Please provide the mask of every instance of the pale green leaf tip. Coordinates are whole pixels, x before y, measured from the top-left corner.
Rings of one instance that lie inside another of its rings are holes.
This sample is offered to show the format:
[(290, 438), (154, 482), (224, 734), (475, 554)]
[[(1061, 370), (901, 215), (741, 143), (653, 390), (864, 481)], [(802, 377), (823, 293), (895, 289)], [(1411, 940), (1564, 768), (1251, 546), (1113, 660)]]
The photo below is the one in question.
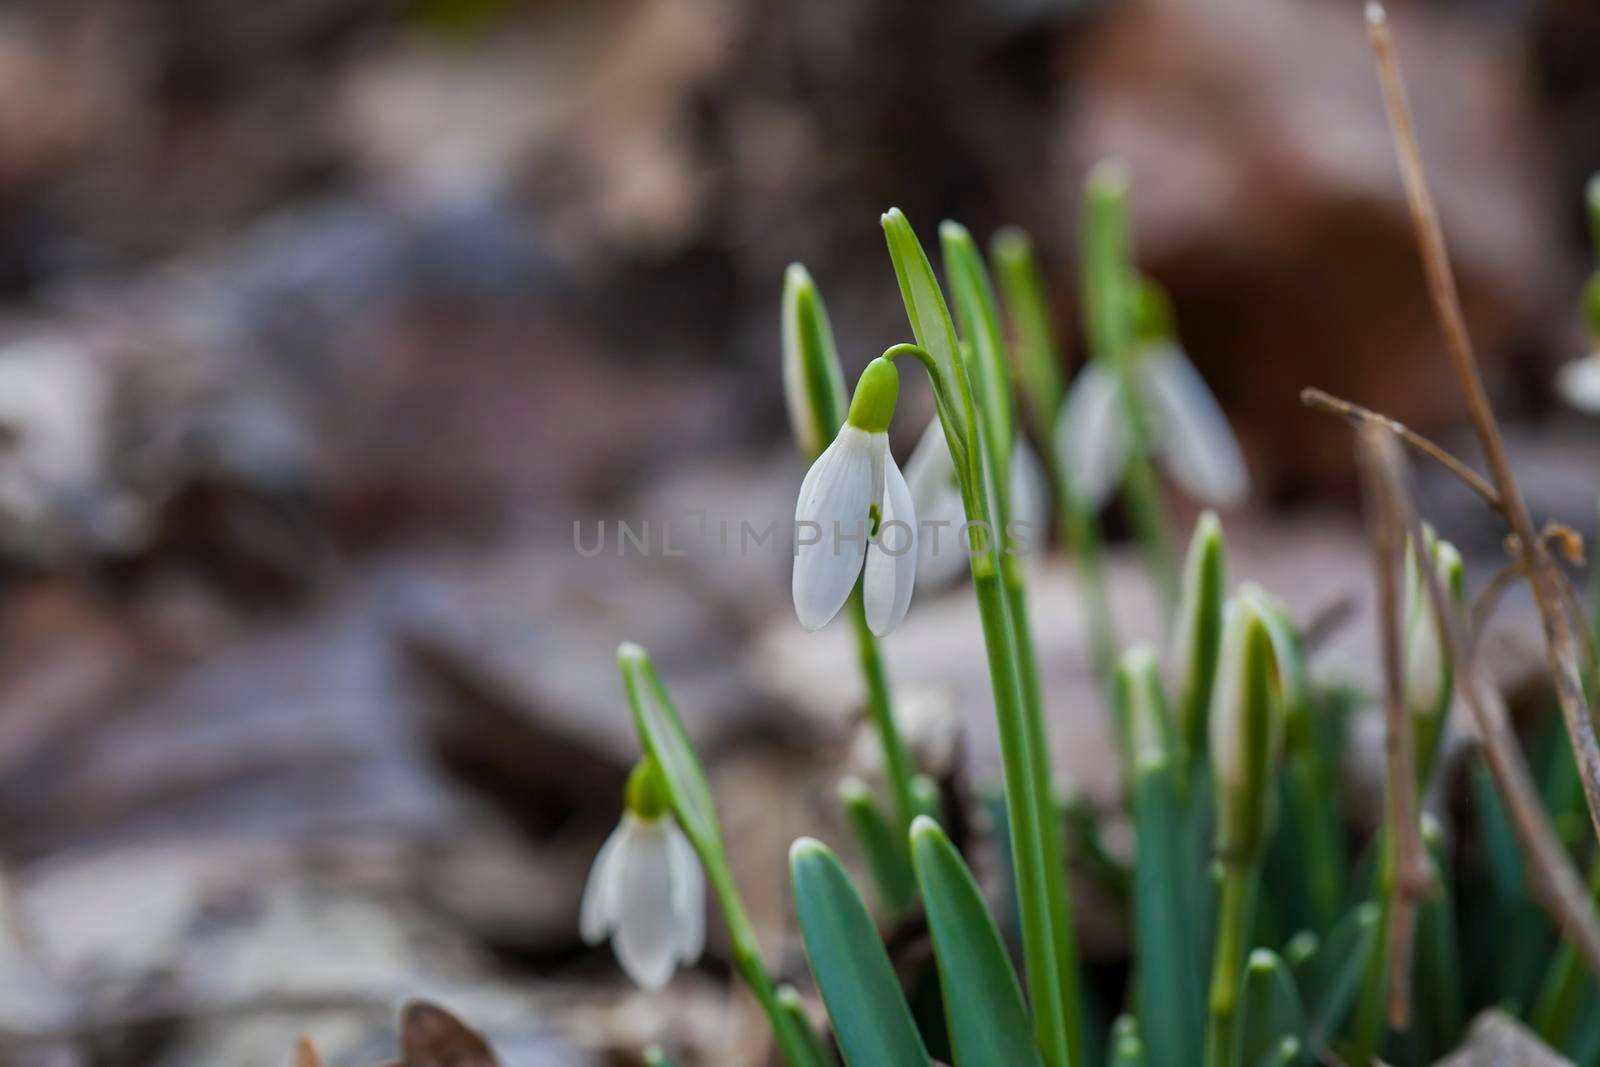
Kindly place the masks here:
[(630, 641), (625, 641), (618, 645), (617, 656), (619, 665), (625, 668), (632, 666), (640, 666), (648, 661), (648, 655), (642, 646)]
[(1130, 178), (1127, 166), (1120, 160), (1112, 158), (1100, 161), (1091, 169), (1088, 180), (1090, 192), (1097, 197), (1121, 197), (1125, 195), (1130, 183)]
[(1384, 25), (1387, 21), (1387, 13), (1384, 5), (1377, 0), (1369, 0), (1365, 9), (1366, 20), (1370, 26), (1377, 27)]
[(1588, 179), (1586, 191), (1589, 207), (1592, 212), (1600, 213), (1600, 172), (1597, 172)]
[(783, 1006), (796, 1009), (803, 1008), (804, 1002), (798, 990), (791, 983), (781, 983), (776, 990), (776, 998)]
[(882, 226), (887, 229), (893, 226), (909, 225), (903, 212), (897, 207), (892, 207), (881, 215), (880, 220)]
[(1293, 1035), (1286, 1035), (1280, 1042), (1279, 1046), (1280, 1055), (1286, 1059), (1298, 1056), (1302, 1045), (1299, 1038)]
[(846, 805), (855, 805), (871, 799), (870, 791), (864, 781), (854, 776), (847, 776), (839, 781), (836, 788), (838, 798)]
[(1004, 260), (1016, 260), (1025, 257), (1031, 249), (1031, 241), (1025, 230), (1015, 225), (1006, 225), (997, 230), (991, 238), (992, 249), (996, 258)]
[(1262, 974), (1269, 973), (1277, 969), (1279, 962), (1277, 955), (1269, 949), (1257, 948), (1250, 953), (1247, 964), (1248, 970), (1255, 974)]
[(813, 284), (811, 276), (803, 264), (794, 261), (786, 267), (785, 278), (786, 285), (796, 288)]
[(933, 840), (943, 836), (943, 832), (938, 823), (928, 815), (918, 815), (913, 820), (910, 830), (910, 836), (914, 843), (919, 840)]
[(830, 850), (822, 843), (815, 838), (807, 837), (797, 838), (792, 844), (789, 853), (789, 859), (792, 867), (808, 860), (812, 861), (829, 859), (832, 855)]
[(964, 225), (954, 220), (947, 219), (940, 223), (939, 230), (941, 240), (970, 244), (972, 240), (971, 235)]

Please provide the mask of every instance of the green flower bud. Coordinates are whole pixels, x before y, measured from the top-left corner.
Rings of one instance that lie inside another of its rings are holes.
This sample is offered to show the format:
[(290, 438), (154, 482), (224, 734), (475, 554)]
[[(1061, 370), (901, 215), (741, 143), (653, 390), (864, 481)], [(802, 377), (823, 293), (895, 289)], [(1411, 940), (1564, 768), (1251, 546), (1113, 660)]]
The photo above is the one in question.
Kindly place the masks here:
[(1208, 510), (1199, 517), (1188, 549), (1177, 616), (1170, 653), (1176, 687), (1178, 731), (1188, 754), (1197, 755), (1205, 748), (1207, 715), (1215, 678), (1221, 639), (1226, 576), (1222, 525), (1214, 512)]
[(880, 356), (867, 365), (858, 381), (847, 419), (848, 424), (869, 433), (886, 433), (893, 416), (898, 393), (898, 373), (891, 361)]
[(1209, 725), (1210, 751), (1218, 811), (1217, 848), (1226, 863), (1248, 864), (1258, 854), (1270, 825), (1271, 775), (1279, 745), (1279, 727), (1274, 688), (1275, 666), (1270, 635), (1259, 604), (1249, 596), (1231, 599), (1226, 608), (1216, 684), (1212, 696)]
[(654, 821), (670, 811), (670, 798), (659, 768), (654, 759), (645, 754), (636, 763), (629, 776), (625, 787), (624, 800), (626, 810), (639, 818)]
[(783, 374), (785, 397), (792, 429), (801, 452), (809, 460), (814, 460), (832, 440), (842, 422), (846, 405), (844, 383), (827, 314), (821, 298), (807, 270), (796, 262), (786, 270), (782, 310)]

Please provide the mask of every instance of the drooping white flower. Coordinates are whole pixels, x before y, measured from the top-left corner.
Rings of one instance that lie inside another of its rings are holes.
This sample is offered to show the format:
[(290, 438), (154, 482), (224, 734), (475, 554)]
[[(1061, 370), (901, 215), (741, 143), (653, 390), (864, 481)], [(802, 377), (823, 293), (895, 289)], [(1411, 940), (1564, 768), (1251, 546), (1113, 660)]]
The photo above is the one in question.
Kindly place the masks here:
[(1588, 356), (1566, 363), (1557, 371), (1556, 386), (1563, 399), (1573, 407), (1586, 413), (1600, 415), (1600, 347)]
[(628, 810), (605, 843), (594, 861), (581, 904), (580, 933), (586, 944), (597, 945), (610, 936), (617, 960), (631, 979), (647, 991), (663, 989), (677, 966), (697, 963), (704, 946), (704, 877), (695, 853), (668, 810), (649, 815)]
[[(917, 581), (944, 585), (967, 569), (971, 542), (961, 531), (966, 521), (957, 475), (940, 420), (935, 416), (928, 425), (906, 465), (905, 475), (919, 522)], [(1024, 439), (1018, 436), (1013, 448), (1009, 471), (1010, 524), (1023, 551), (1032, 551), (1043, 543), (1049, 519), (1049, 500), (1047, 480), (1041, 461)]]
[[(1238, 503), (1249, 490), (1248, 472), (1233, 433), (1209, 388), (1180, 349), (1172, 342), (1160, 342), (1134, 355), (1134, 376), (1156, 459), (1169, 476), (1196, 499), (1219, 507)], [(1122, 480), (1132, 443), (1118, 374), (1103, 361), (1094, 361), (1081, 372), (1073, 384), (1056, 427), (1054, 444), (1075, 490), (1090, 507), (1100, 508)]]
[(912, 495), (888, 448), (887, 428), (897, 394), (898, 377), (891, 363), (879, 357), (863, 372), (844, 427), (811, 467), (802, 483), (795, 510), (796, 549), (791, 589), (798, 619), (809, 630), (819, 629), (836, 615), (861, 577), (867, 620), (873, 633), (884, 637), (906, 616), (913, 590), (917, 558), (917, 517)]

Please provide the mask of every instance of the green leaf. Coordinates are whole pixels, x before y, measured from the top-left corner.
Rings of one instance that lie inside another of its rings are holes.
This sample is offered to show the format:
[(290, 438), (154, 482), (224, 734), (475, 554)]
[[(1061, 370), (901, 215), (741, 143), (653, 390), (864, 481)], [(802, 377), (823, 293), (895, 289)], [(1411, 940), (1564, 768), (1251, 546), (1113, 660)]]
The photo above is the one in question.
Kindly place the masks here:
[(681, 721), (647, 653), (638, 645), (627, 641), (618, 648), (618, 660), (636, 728), (647, 753), (654, 758), (664, 780), (680, 825), (705, 860), (706, 853), (722, 854), (723, 846), (709, 786)]
[[(1200, 962), (1193, 955), (1194, 940), (1184, 926), (1187, 912), (1183, 897), (1192, 889), (1183, 875), (1183, 816), (1177, 799), (1176, 774), (1161, 748), (1142, 745), (1137, 758), (1132, 792), (1136, 834), (1136, 863), (1133, 883), (1138, 1002), (1146, 1041), (1148, 1062), (1154, 1067), (1186, 1067), (1203, 1040), (1205, 986)], [(1152, 660), (1147, 667), (1153, 684), (1155, 667)]]
[(1427, 1063), (1440, 1059), (1457, 1046), (1463, 1031), (1463, 998), (1460, 967), (1460, 957), (1455, 928), (1454, 892), (1444, 855), (1440, 827), (1431, 816), (1423, 814), (1423, 839), (1429, 850), (1438, 878), (1438, 891), (1431, 897), (1422, 901), (1418, 912), (1413, 987), (1423, 994), (1414, 998), (1416, 1022), (1413, 1028), (1421, 1042)]
[(957, 222), (947, 221), (940, 225), (940, 237), (946, 271), (954, 301), (960, 335), (971, 347), (970, 375), (980, 416), (986, 420), (987, 438), (997, 471), (996, 484), (1003, 502), (1007, 497), (1009, 463), (1013, 436), (1011, 391), (1003, 337), (993, 287), (979, 250), (968, 231)]
[(850, 826), (867, 863), (885, 910), (897, 915), (904, 913), (913, 901), (915, 884), (908, 853), (900, 835), (891, 828), (866, 785), (858, 779), (848, 777), (839, 784), (839, 796)]
[(1306, 1035), (1305, 1013), (1288, 968), (1276, 954), (1265, 948), (1252, 952), (1247, 965), (1242, 992), (1238, 1063), (1246, 1066), (1263, 1062), (1275, 1054), (1283, 1038), (1287, 1036), (1303, 1042)]
[(782, 310), (783, 380), (791, 424), (801, 451), (810, 462), (834, 439), (845, 417), (847, 400), (845, 385), (828, 316), (818, 290), (805, 268), (796, 262), (786, 270)]
[(1324, 1041), (1342, 1025), (1358, 990), (1368, 962), (1378, 945), (1380, 909), (1376, 902), (1366, 901), (1357, 906), (1334, 927), (1314, 957), (1304, 1000), (1310, 1019), (1310, 1031), (1314, 1039)]
[(1049, 432), (1065, 396), (1060, 356), (1052, 332), (1048, 300), (1031, 239), (1018, 227), (1005, 227), (995, 233), (990, 243), (990, 257), (1014, 335), (1014, 344), (1023, 396), (1030, 406), (1036, 432)]
[(964, 471), (972, 461), (976, 444), (976, 427), (971, 423), (972, 403), (971, 386), (965, 370), (955, 327), (932, 267), (908, 220), (898, 208), (891, 208), (881, 220), (913, 334), (919, 346), (931, 357), (932, 369), (937, 372), (933, 385), (936, 405), (957, 470)]
[(673, 1061), (659, 1045), (647, 1046), (643, 1053), (643, 1060), (645, 1067), (674, 1067)]
[(916, 1067), (930, 1062), (875, 925), (841, 864), (831, 851), (814, 839), (800, 838), (790, 849), (790, 864), (797, 911), (809, 964), (833, 1025), (836, 1040), (849, 1067)]
[(945, 1011), (956, 1067), (1040, 1067), (1042, 1060), (1032, 1038), (1032, 1028), (1019, 986), (996, 927), (976, 882), (943, 831), (930, 818), (918, 817), (911, 831), (913, 864), (922, 894), (943, 988)]
[(803, 998), (793, 986), (786, 983), (777, 988), (776, 998), (780, 1008), (790, 1020), (796, 1032), (803, 1036), (814, 1067), (835, 1067), (837, 1059), (832, 1048), (817, 1031), (806, 1008)]

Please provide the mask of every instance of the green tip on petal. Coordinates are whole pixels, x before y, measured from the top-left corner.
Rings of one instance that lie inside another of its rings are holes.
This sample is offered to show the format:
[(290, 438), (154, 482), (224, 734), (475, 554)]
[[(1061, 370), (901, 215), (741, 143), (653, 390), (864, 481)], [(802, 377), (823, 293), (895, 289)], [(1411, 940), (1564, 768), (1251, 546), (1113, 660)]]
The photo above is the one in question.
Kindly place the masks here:
[(898, 395), (899, 375), (892, 362), (880, 356), (868, 364), (858, 381), (847, 419), (849, 425), (871, 433), (886, 432), (893, 416)]

